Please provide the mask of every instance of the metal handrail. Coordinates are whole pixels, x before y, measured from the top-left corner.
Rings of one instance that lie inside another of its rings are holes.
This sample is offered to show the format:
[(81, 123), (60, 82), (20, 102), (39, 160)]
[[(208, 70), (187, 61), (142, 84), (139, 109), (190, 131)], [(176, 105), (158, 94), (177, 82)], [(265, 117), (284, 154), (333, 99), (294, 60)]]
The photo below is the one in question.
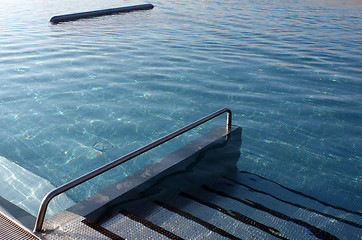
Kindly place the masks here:
[(130, 160), (131, 159), (142, 154), (143, 153), (152, 149), (200, 125), (226, 112), (227, 114), (227, 122), (226, 129), (228, 132), (231, 128), (232, 120), (232, 115), (231, 110), (227, 108), (223, 108), (186, 126), (167, 135), (144, 146), (117, 159), (94, 170), (67, 183), (51, 191), (42, 199), (36, 220), (34, 228), (34, 232), (40, 232), (42, 228), (47, 208), (50, 201), (55, 197), (62, 193), (71, 189), (119, 165)]

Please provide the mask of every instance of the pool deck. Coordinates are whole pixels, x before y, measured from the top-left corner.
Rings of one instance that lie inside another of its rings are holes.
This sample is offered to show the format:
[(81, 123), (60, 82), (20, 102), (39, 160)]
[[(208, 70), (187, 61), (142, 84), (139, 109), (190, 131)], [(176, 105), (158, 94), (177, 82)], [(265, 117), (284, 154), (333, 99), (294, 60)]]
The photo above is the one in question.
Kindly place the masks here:
[(10, 219), (9, 216), (5, 215), (0, 210), (0, 239), (5, 240), (9, 240), (13, 239), (16, 240), (22, 239), (20, 240), (41, 240), (29, 230), (21, 225), (18, 221), (14, 219)]

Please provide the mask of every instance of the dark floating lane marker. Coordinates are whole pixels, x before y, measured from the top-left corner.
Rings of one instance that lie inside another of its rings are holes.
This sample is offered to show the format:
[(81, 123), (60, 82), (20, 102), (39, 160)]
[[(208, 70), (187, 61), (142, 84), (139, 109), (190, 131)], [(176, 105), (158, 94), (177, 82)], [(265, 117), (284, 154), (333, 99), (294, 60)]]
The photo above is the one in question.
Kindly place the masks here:
[(260, 204), (250, 200), (246, 199), (246, 201), (227, 194), (221, 191), (214, 190), (209, 187), (203, 184), (202, 188), (210, 192), (212, 192), (224, 197), (232, 199), (259, 210), (266, 212), (274, 216), (284, 220), (289, 221), (306, 228), (318, 238), (320, 239), (329, 240), (337, 240), (338, 238), (330, 233), (325, 231), (310, 224), (301, 220), (290, 217), (282, 213), (268, 208), (263, 205)]
[[(357, 223), (346, 220), (339, 217), (334, 216), (330, 214), (321, 212), (304, 206), (294, 203), (281, 199), (271, 194), (251, 187), (245, 184), (243, 184), (235, 180), (228, 177), (224, 176), (224, 178), (237, 184), (248, 188), (256, 192), (267, 195), (277, 200), (290, 205), (303, 209), (308, 211), (313, 212), (326, 217), (332, 218), (336, 220), (352, 226), (354, 227), (361, 228), (362, 228), (362, 225)], [(226, 183), (224, 183), (227, 185), (230, 185)]]
[(294, 193), (305, 197), (316, 201), (326, 206), (334, 208), (340, 210), (357, 215), (362, 216), (362, 213), (360, 212), (348, 210), (348, 209), (334, 205), (332, 205), (328, 203), (317, 199), (311, 196), (305, 194), (301, 192), (291, 189), (280, 184), (272, 180), (268, 179), (265, 178), (261, 176), (250, 172), (244, 171), (240, 171), (240, 173), (245, 173), (253, 175), (258, 177), (262, 179), (273, 183), (285, 189)]
[(241, 239), (211, 224), (196, 217), (191, 214), (181, 210), (175, 207), (160, 201), (156, 200), (155, 199), (154, 203), (168, 210), (178, 214), (179, 215), (191, 220), (205, 227), (210, 230), (219, 234), (230, 239), (236, 240), (240, 240)]
[(124, 209), (120, 210), (119, 212), (122, 214), (126, 216), (134, 221), (138, 222), (151, 229), (171, 239), (178, 240), (182, 240), (184, 239), (167, 230), (161, 227), (156, 225), (149, 221), (145, 219), (135, 215), (128, 211)]
[(105, 236), (106, 236), (113, 240), (125, 240), (125, 239), (116, 234), (101, 226), (97, 224), (86, 219), (85, 219), (81, 222), (88, 226), (97, 231)]
[(278, 238), (286, 240), (287, 238), (284, 237), (279, 235), (279, 230), (276, 229), (263, 224), (256, 221), (246, 216), (232, 210), (228, 210), (209, 202), (207, 202), (189, 194), (184, 192), (180, 192), (180, 195), (200, 203), (204, 205), (214, 209), (235, 219), (239, 221), (257, 228), (269, 234)]
[(71, 14), (61, 15), (55, 16), (50, 19), (50, 23), (57, 24), (61, 22), (73, 21), (81, 19), (97, 17), (101, 16), (110, 15), (121, 13), (125, 13), (134, 11), (145, 10), (149, 10), (154, 8), (155, 7), (151, 4), (141, 4), (143, 5), (138, 5), (125, 7), (115, 8), (100, 10), (85, 12)]

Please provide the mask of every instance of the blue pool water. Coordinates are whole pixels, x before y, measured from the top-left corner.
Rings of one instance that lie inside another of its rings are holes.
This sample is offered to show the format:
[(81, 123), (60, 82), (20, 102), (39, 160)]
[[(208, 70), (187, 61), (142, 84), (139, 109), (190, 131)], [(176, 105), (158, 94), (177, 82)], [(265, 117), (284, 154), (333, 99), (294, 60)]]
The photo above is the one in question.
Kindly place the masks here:
[[(327, 202), (361, 212), (362, 182), (361, 135), (362, 17), (362, 2), (353, 0), (255, 1), (250, 0), (212, 1), (153, 1), (153, 10), (52, 25), (47, 21), (55, 15), (145, 3), (140, 1), (65, 0), (61, 1), (29, 0), (10, 1), (0, 0), (2, 11), (0, 18), (0, 157), (19, 166), (20, 172), (5, 178), (5, 184), (12, 187), (14, 182), (22, 182), (22, 176), (28, 171), (40, 177), (53, 186), (58, 186), (222, 107), (229, 107), (233, 112), (233, 123), (243, 127), (243, 142), (238, 168), (264, 177)], [(220, 118), (171, 142), (167, 145), (90, 182), (69, 193), (69, 198), (78, 201), (120, 178), (153, 160), (179, 147), (186, 142), (224, 123), (226, 119)], [(0, 195), (35, 215), (45, 189), (28, 186), (26, 195), (21, 187), (0, 188)]]

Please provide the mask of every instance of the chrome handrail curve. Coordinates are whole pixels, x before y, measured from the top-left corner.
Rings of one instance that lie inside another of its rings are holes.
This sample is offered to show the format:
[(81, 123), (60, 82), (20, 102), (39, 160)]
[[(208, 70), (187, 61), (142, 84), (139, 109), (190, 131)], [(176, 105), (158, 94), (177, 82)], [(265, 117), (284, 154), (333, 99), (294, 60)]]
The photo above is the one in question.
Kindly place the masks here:
[(47, 208), (50, 201), (55, 197), (81, 184), (121, 164), (128, 161), (133, 158), (140, 155), (145, 152), (150, 150), (184, 133), (214, 118), (226, 112), (227, 114), (227, 123), (226, 128), (227, 132), (231, 129), (232, 119), (232, 114), (230, 109), (226, 108), (223, 108), (192, 123), (169, 134), (144, 146), (117, 159), (96, 169), (81, 176), (59, 187), (54, 189), (44, 196), (40, 205), (34, 228), (34, 232), (40, 232), (42, 229)]

